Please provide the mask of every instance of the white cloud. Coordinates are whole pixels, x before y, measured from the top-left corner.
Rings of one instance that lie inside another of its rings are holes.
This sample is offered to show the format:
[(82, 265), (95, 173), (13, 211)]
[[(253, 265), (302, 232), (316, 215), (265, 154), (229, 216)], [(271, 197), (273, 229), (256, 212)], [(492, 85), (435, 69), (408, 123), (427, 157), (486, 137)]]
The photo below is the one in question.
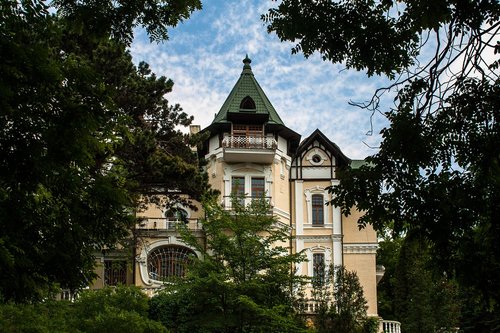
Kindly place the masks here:
[[(272, 3), (268, 1), (247, 0), (235, 2), (215, 1), (205, 1), (203, 10), (194, 14), (189, 20), (170, 31), (170, 40), (162, 44), (150, 44), (143, 32), (138, 32), (131, 49), (135, 63), (143, 60), (149, 63), (156, 74), (172, 78), (175, 83), (172, 93), (167, 97), (171, 103), (178, 103), (190, 114), (194, 115), (196, 123), (204, 127), (208, 125), (219, 110), (239, 76), (243, 65), (241, 61), (247, 52), (252, 61), (252, 68), (256, 78), (287, 126), (305, 137), (318, 128), (341, 148), (346, 155), (352, 158), (363, 158), (375, 152), (362, 141), (378, 146), (379, 136), (368, 137), (364, 134), (370, 130), (370, 112), (347, 105), (350, 100), (361, 102), (370, 99), (375, 89), (388, 82), (378, 78), (368, 78), (362, 73), (344, 70), (342, 66), (324, 62), (316, 55), (304, 60), (303, 56), (289, 54), (293, 44), (280, 42), (276, 36), (268, 34), (260, 17)], [(376, 133), (385, 125), (385, 118), (377, 116), (375, 120)]]

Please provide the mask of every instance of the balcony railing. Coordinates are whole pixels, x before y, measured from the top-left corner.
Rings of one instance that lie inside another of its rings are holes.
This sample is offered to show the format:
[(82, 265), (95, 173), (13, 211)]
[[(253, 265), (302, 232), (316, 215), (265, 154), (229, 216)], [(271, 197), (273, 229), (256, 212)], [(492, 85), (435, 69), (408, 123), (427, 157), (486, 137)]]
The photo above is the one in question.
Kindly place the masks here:
[(401, 323), (397, 321), (389, 320), (381, 320), (382, 325), (382, 329), (384, 333), (401, 333)]
[(201, 230), (201, 225), (198, 219), (194, 219), (190, 218), (185, 220), (176, 220), (165, 218), (155, 218), (143, 217), (138, 224), (138, 229), (149, 230), (166, 230), (175, 231), (178, 225), (186, 225), (189, 230)]
[(258, 200), (262, 199), (266, 200), (266, 201), (269, 205), (271, 201), (271, 196), (261, 197), (245, 196), (236, 198), (236, 199), (232, 196), (224, 196), (223, 199), (223, 207), (227, 210), (232, 210), (233, 208), (233, 200), (237, 200), (240, 204), (244, 206), (248, 206), (253, 200)]
[[(399, 321), (387, 320), (382, 320), (382, 318), (379, 322), (379, 331), (385, 333), (401, 333), (401, 324)], [(306, 299), (301, 305), (303, 313), (309, 315), (316, 314), (319, 309), (320, 303), (312, 299)]]
[(272, 137), (256, 136), (237, 136), (227, 135), (223, 138), (222, 145), (225, 148), (231, 148), (254, 149), (277, 149), (277, 144), (276, 140)]

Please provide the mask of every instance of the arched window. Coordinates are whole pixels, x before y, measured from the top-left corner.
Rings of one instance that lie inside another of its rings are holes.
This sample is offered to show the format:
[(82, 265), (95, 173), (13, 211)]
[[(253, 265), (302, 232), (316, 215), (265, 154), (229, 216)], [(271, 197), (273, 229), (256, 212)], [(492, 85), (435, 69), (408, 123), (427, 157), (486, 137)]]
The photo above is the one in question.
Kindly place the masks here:
[(184, 209), (180, 208), (172, 208), (168, 210), (167, 210), (165, 214), (167, 221), (171, 221), (175, 222), (179, 221), (186, 222), (188, 221), (188, 214)]
[(312, 225), (315, 226), (320, 226), (324, 225), (324, 204), (323, 195), (321, 194), (313, 194), (312, 197)]
[(151, 279), (159, 281), (171, 281), (185, 276), (187, 265), (192, 261), (191, 257), (196, 255), (193, 251), (187, 248), (179, 246), (165, 246), (154, 249), (148, 256), (147, 259), (148, 274)]
[(325, 257), (324, 253), (314, 253), (313, 256), (313, 283), (317, 285), (323, 285), (325, 281)]
[(256, 106), (254, 100), (249, 96), (247, 96), (243, 98), (240, 104), (240, 109), (255, 110), (256, 108)]

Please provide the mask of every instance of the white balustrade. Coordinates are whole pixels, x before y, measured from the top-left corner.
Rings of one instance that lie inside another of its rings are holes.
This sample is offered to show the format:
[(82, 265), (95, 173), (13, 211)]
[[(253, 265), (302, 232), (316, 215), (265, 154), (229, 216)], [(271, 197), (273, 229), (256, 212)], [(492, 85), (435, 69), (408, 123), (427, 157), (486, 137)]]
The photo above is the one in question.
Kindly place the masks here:
[(197, 230), (201, 228), (198, 222), (198, 219), (187, 219), (187, 221), (177, 220), (173, 220), (165, 218), (154, 218), (144, 217), (138, 224), (138, 229), (159, 230), (170, 230), (175, 231), (178, 225), (185, 224), (189, 230)]
[(401, 323), (397, 321), (387, 320), (382, 320), (382, 324), (383, 330), (384, 333), (401, 333)]

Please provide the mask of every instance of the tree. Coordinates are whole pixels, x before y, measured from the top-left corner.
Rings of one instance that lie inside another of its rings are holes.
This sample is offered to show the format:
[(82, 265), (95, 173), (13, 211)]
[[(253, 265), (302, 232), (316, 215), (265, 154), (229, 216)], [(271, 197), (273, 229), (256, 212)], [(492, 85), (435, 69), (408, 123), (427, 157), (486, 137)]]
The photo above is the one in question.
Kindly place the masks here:
[(175, 332), (304, 332), (304, 324), (293, 309), (296, 302), (294, 290), (300, 287), (301, 279), (292, 272), (292, 265), (300, 261), (302, 256), (289, 254), (288, 249), (290, 237), (288, 227), (280, 223), (269, 212), (270, 206), (263, 200), (254, 200), (248, 207), (244, 207), (236, 197), (233, 201), (233, 211), (224, 210), (213, 198), (202, 203), (207, 217), (202, 221), (207, 243), (203, 245), (186, 230), (183, 232), (185, 242), (202, 254), (200, 258), (193, 258), (193, 263), (188, 268), (188, 275), (174, 284), (165, 286), (165, 291), (151, 300), (151, 318), (164, 322), (165, 326)]
[(384, 268), (384, 274), (381, 280), (377, 284), (377, 307), (379, 316), (387, 320), (398, 320), (396, 316), (395, 299), (395, 273), (398, 262), (402, 244), (404, 240), (402, 236), (382, 235), (379, 232), (379, 248), (377, 251), (377, 265), (382, 265)]
[(325, 274), (319, 278), (312, 281), (313, 287), (313, 298), (317, 306), (317, 313), (315, 319), (315, 325), (318, 333), (327, 332), (352, 333), (374, 333), (378, 331), (378, 318), (367, 318), (367, 302), (364, 296), (362, 287), (359, 281), (357, 274), (353, 271), (348, 271), (344, 266), (332, 267), (325, 270)]
[[(370, 222), (378, 231), (391, 224), (396, 233), (411, 231), (430, 241), (435, 261), (443, 273), (456, 278), (462, 288), (474, 290), (481, 300), (474, 303), (481, 307), (475, 321), (479, 327), (497, 328), (500, 315), (500, 294), (498, 290), (500, 271), (500, 201), (499, 111), (500, 107), (499, 52), (500, 4), (496, 1), (413, 0), (403, 1), (311, 1), (285, 0), (262, 17), (268, 24), (268, 30), (275, 32), (281, 40), (297, 41), (293, 52), (302, 52), (307, 57), (318, 50), (325, 60), (344, 63), (346, 67), (366, 71), (368, 75), (383, 74), (394, 80), (390, 86), (378, 89), (369, 103), (357, 105), (385, 115), (391, 125), (381, 131), (383, 140), (376, 154), (366, 159), (367, 164), (357, 170), (349, 169), (339, 172), (340, 186), (330, 189), (335, 194), (333, 203), (343, 208), (345, 215), (354, 206), (366, 213), (359, 221), (361, 227)], [(394, 108), (383, 110), (379, 102), (380, 95), (389, 90), (397, 90)], [(487, 52), (496, 54), (493, 59), (486, 56)]]
[[(178, 105), (170, 106), (164, 95), (172, 89), (172, 81), (153, 75), (145, 63), (135, 67), (126, 48), (132, 37), (132, 27), (143, 24), (156, 40), (167, 37), (164, 27), (174, 24), (199, 7), (199, 1), (187, 1), (174, 6), (167, 2), (129, 1), (122, 3), (111, 1), (53, 1), (57, 14), (50, 14), (43, 1), (4, 1), (0, 6), (0, 127), (0, 268), (0, 292), (6, 300), (27, 301), (43, 299), (53, 287), (77, 289), (88, 284), (94, 277), (94, 251), (114, 246), (129, 233), (135, 221), (132, 213), (138, 208), (141, 199), (154, 196), (155, 192), (181, 188), (193, 198), (199, 197), (206, 187), (207, 180), (189, 146), (193, 142), (176, 127), (188, 125), (192, 119), (185, 114)], [(180, 200), (176, 193), (168, 192), (165, 196), (172, 200)]]
[(409, 333), (428, 332), (454, 332), (458, 326), (461, 307), (457, 288), (454, 282), (450, 280), (445, 276), (436, 276), (432, 264), (432, 259), (427, 242), (410, 234), (406, 236), (402, 244), (394, 274), (394, 307), (397, 320), (401, 322), (402, 330)]
[(148, 298), (138, 287), (132, 286), (120, 286), (113, 288), (108, 287), (98, 290), (87, 290), (82, 292), (74, 303), (73, 326), (83, 332), (154, 332), (163, 333), (168, 332), (159, 322), (148, 319), (148, 313), (149, 309)]
[(113, 288), (107, 288), (99, 290), (87, 290), (82, 292), (74, 303), (63, 301), (46, 300), (45, 302), (34, 304), (17, 304), (9, 303), (0, 305), (0, 331), (5, 332), (35, 332), (46, 333), (83, 332), (135, 332), (166, 333), (167, 331), (160, 323), (147, 319), (148, 309), (148, 298), (139, 288), (121, 286)]

